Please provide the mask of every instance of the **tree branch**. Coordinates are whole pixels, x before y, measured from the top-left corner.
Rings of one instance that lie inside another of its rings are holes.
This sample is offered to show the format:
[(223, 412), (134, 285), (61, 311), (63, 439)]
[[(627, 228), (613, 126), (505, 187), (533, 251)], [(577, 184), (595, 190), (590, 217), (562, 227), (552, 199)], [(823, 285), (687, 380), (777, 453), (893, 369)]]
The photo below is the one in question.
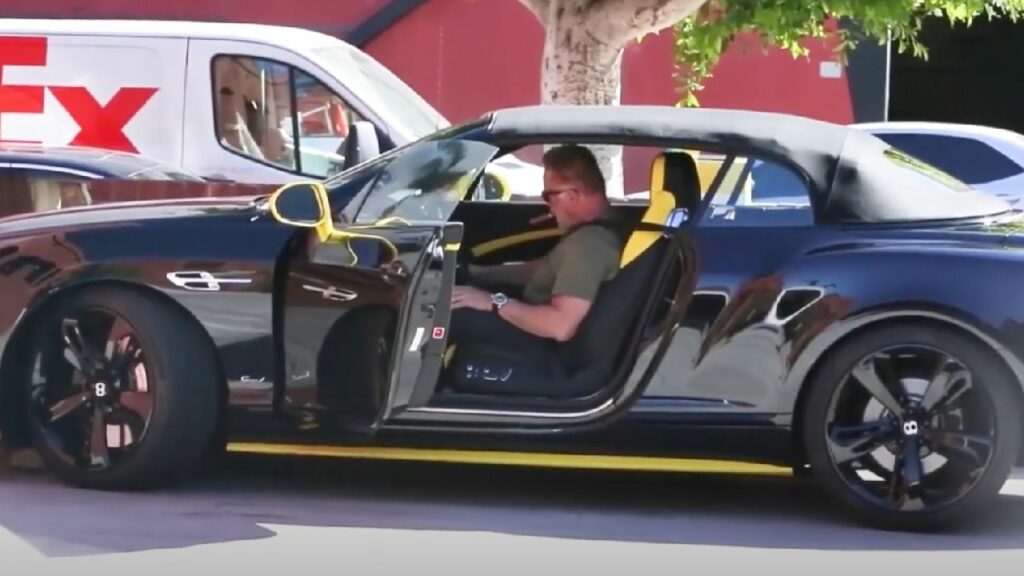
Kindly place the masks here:
[(547, 21), (551, 0), (520, 0), (520, 3), (532, 12), (538, 19), (543, 26), (547, 27)]
[(625, 2), (621, 0), (593, 0), (587, 15), (587, 27), (594, 36), (617, 46), (623, 46), (631, 39), (662, 30), (697, 12), (709, 0), (636, 0)]

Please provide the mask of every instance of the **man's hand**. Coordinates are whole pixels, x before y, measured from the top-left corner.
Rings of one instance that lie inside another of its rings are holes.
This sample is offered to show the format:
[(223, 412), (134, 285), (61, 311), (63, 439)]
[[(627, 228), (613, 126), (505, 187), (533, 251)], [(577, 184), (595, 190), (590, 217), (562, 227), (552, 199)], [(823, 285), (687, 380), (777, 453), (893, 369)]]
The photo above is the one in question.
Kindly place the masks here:
[(491, 297), (489, 293), (477, 288), (470, 286), (457, 286), (453, 287), (452, 302), (453, 309), (464, 308), (469, 308), (484, 311), (490, 311), (492, 306)]

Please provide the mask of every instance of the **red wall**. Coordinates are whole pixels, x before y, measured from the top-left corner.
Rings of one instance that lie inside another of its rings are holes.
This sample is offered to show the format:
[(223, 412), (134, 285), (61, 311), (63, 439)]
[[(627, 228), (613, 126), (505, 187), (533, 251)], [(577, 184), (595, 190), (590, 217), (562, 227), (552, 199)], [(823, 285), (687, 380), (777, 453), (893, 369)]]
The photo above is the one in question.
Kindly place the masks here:
[(121, 0), (4, 0), (0, 16), (6, 17), (172, 19), (212, 21), (232, 21), (283, 24), (322, 29), (343, 28), (357, 23), (388, 1), (386, 0), (300, 0), (278, 1), (242, 0), (161, 0), (155, 1)]

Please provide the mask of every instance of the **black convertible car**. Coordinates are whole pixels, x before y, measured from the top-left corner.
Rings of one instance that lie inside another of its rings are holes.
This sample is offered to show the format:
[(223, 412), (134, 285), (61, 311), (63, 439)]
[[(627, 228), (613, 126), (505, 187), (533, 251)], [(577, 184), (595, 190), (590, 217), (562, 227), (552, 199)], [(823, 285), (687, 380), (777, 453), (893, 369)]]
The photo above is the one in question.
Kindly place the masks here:
[[(735, 462), (810, 475), (859, 519), (893, 529), (930, 529), (951, 526), (981, 512), (1003, 485), (1020, 452), (1024, 409), (1024, 236), (1015, 235), (1020, 213), (856, 129), (791, 116), (738, 111), (657, 107), (537, 107), (501, 110), (378, 155), (373, 131), (356, 127), (345, 154), (361, 162), (327, 182), (291, 184), (270, 197), (204, 199), (94, 206), (0, 220), (0, 414), (5, 444), (36, 447), (55, 474), (74, 484), (104, 489), (150, 486), (182, 478), (220, 450), (570, 467), (688, 470), (697, 458), (723, 470)], [(448, 337), (451, 291), (468, 264), (518, 261), (544, 254), (559, 238), (534, 190), (514, 191), (489, 168), (531, 147), (571, 142), (622, 147), (649, 155), (650, 177), (641, 200), (616, 202), (614, 209), (634, 224), (617, 277), (605, 284), (579, 332), (557, 346), (573, 350), (562, 377), (530, 395), (511, 384), (518, 351), (498, 350), (450, 363)]]

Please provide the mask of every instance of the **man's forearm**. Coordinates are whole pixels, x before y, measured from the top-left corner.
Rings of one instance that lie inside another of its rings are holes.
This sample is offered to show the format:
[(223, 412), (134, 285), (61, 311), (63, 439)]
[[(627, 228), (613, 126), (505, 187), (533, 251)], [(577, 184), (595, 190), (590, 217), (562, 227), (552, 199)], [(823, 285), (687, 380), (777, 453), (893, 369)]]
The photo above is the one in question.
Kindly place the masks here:
[(533, 305), (511, 299), (499, 312), (500, 317), (522, 330), (541, 337), (559, 341), (568, 340), (572, 335), (564, 330), (565, 322), (560, 321), (560, 311), (551, 304)]
[(523, 286), (528, 282), (537, 263), (536, 261), (490, 266), (470, 266), (470, 279), (476, 283), (488, 285), (508, 284)]

